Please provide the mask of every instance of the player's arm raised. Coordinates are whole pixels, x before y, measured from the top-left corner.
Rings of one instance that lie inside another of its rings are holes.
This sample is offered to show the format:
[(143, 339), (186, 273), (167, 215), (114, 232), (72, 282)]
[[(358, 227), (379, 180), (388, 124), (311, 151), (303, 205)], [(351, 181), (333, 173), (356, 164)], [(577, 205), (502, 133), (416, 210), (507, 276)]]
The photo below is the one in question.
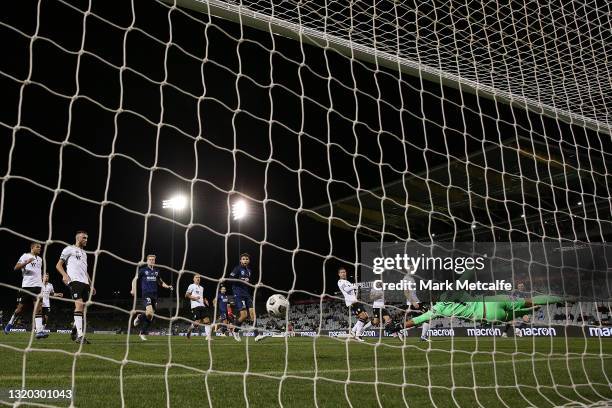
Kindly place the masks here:
[(35, 261), (35, 257), (33, 257), (29, 259), (29, 260), (21, 262), (16, 263), (14, 270), (20, 270), (22, 269), (27, 265)]

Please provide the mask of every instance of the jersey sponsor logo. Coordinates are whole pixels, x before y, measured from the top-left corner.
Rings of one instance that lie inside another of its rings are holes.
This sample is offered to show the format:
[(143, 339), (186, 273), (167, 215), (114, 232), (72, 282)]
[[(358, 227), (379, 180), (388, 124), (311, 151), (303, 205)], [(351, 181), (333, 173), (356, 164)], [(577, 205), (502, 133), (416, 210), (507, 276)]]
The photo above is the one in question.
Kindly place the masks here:
[(546, 327), (540, 327), (538, 328), (516, 328), (515, 333), (519, 336), (556, 336), (556, 329), (551, 327), (550, 328)]
[(455, 333), (454, 329), (430, 329), (426, 332), (428, 336), (439, 337), (454, 337)]
[(607, 328), (593, 327), (589, 327), (589, 336), (596, 337), (612, 337), (612, 328), (606, 327)]
[(482, 337), (493, 336), (501, 336), (501, 329), (497, 328), (488, 328), (484, 329), (472, 328), (468, 328), (467, 331), (468, 336)]

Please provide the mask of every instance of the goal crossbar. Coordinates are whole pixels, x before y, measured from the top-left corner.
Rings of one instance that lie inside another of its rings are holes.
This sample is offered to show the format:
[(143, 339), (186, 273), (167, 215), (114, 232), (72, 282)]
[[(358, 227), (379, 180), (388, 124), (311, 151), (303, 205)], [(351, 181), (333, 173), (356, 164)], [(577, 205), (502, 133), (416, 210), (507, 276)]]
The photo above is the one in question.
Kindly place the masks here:
[(562, 121), (569, 124), (587, 128), (600, 133), (612, 135), (612, 126), (581, 114), (551, 106), (542, 102), (471, 80), (400, 55), (377, 49), (324, 32), (253, 10), (248, 7), (219, 0), (160, 0), (168, 4), (186, 8), (274, 34), (319, 47), (332, 49), (347, 57), (356, 59), (427, 80), (484, 98), (513, 106)]

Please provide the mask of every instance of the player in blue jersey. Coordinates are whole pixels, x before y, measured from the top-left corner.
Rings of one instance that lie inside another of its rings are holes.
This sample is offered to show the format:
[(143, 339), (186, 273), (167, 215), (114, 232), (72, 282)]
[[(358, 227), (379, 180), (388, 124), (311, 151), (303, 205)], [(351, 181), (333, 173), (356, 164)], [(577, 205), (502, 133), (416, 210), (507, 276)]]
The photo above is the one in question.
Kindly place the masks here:
[[(138, 274), (132, 282), (132, 288), (131, 292), (132, 296), (136, 296), (137, 292), (136, 287), (137, 280), (140, 279), (141, 287), (141, 294), (146, 312), (144, 317), (144, 321), (140, 331), (140, 338), (146, 342), (146, 336), (149, 326), (153, 319), (157, 301), (158, 293), (158, 286), (162, 286), (163, 288), (173, 290), (172, 286), (166, 284), (161, 278), (159, 272), (155, 267), (156, 255), (147, 255), (147, 265), (139, 269)], [(134, 327), (138, 327), (143, 319), (143, 314), (139, 314), (134, 321)]]
[(219, 292), (217, 296), (214, 300), (214, 304), (216, 308), (218, 317), (217, 322), (215, 326), (215, 332), (221, 327), (222, 332), (226, 332), (229, 327), (228, 311), (229, 301), (229, 297), (227, 294), (227, 290), (225, 286), (221, 286)]
[[(234, 302), (237, 310), (239, 310), (239, 315), (235, 322), (234, 337), (235, 341), (241, 341), (239, 334), (239, 328), (242, 324), (249, 316), (254, 325), (256, 316), (249, 284), (252, 277), (252, 272), (249, 267), (250, 261), (250, 256), (247, 252), (240, 255), (240, 263), (234, 268), (230, 274), (230, 278), (232, 278), (232, 289), (234, 297)], [(255, 335), (257, 335), (257, 329), (256, 331)]]

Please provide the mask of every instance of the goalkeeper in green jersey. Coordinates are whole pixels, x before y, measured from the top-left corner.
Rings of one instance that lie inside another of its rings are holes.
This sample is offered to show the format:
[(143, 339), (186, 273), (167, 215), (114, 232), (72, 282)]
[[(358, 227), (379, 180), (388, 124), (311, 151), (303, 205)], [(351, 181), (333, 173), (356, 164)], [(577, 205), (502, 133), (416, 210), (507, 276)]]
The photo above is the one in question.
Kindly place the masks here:
[(429, 311), (421, 315), (406, 321), (405, 327), (410, 328), (428, 322), (432, 319), (442, 317), (457, 318), (474, 321), (484, 321), (492, 323), (499, 322), (507, 322), (531, 313), (540, 306), (553, 303), (564, 302), (562, 298), (555, 296), (550, 296), (542, 295), (531, 298), (519, 299), (513, 299), (508, 296), (480, 296), (470, 297), (467, 293), (463, 293), (454, 300), (446, 300), (445, 298), (435, 303)]

